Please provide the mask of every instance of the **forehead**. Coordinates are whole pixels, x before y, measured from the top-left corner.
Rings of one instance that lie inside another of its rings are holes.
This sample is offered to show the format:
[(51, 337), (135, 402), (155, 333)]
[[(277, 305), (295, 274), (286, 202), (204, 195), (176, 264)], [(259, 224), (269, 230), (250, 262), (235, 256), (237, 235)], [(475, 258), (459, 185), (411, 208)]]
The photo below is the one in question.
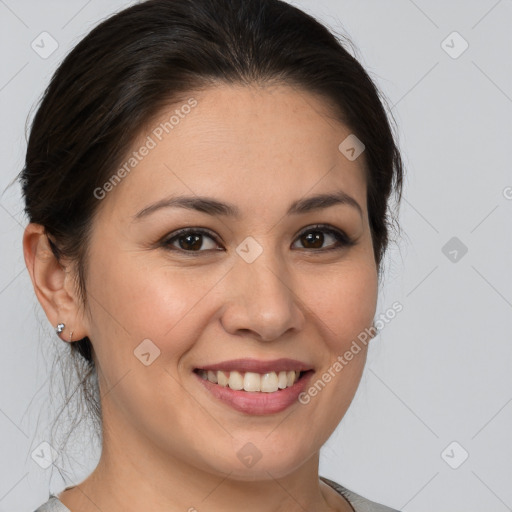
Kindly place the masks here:
[(161, 110), (143, 130), (123, 163), (125, 170), (122, 180), (108, 194), (102, 206), (110, 215), (116, 213), (127, 217), (147, 202), (155, 201), (171, 194), (191, 194), (215, 196), (239, 203), (240, 207), (267, 207), (284, 201), (288, 203), (309, 193), (326, 193), (335, 188), (343, 190), (357, 199), (362, 208), (366, 210), (366, 188), (364, 154), (351, 162), (338, 148), (351, 133), (350, 129), (335, 118), (335, 114), (325, 101), (317, 96), (286, 85), (261, 86), (233, 86), (224, 85), (183, 96), (182, 101)]

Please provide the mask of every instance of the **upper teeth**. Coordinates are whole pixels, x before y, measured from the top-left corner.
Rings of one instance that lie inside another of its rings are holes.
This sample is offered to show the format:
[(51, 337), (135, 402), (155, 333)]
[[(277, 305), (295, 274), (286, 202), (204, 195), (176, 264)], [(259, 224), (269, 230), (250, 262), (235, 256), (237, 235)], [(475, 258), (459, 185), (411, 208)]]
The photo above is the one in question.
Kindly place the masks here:
[(260, 391), (263, 392), (272, 392), (292, 386), (298, 379), (300, 375), (300, 371), (288, 371), (272, 372), (261, 374), (252, 372), (224, 371), (200, 370), (199, 375), (204, 379), (225, 387), (229, 386), (232, 390), (242, 390), (254, 392)]

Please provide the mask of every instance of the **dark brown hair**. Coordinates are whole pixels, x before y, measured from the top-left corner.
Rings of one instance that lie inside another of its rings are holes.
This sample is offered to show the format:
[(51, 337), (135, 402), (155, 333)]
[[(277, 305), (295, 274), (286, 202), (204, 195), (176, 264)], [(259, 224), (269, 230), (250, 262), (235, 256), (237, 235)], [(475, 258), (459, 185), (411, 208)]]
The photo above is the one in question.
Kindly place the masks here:
[[(250, 84), (283, 83), (320, 96), (333, 110), (333, 117), (346, 125), (365, 145), (364, 160), (366, 164), (367, 200), (374, 253), (380, 276), (382, 259), (389, 242), (389, 228), (396, 222), (388, 203), (392, 190), (401, 200), (403, 173), (402, 161), (389, 120), (383, 105), (384, 99), (363, 67), (344, 47), (349, 41), (332, 33), (312, 17), (282, 0), (148, 0), (117, 13), (94, 28), (67, 56), (53, 76), (31, 125), (25, 164), (20, 176), (29, 221), (45, 226), (55, 257), (68, 257), (77, 264), (77, 284), (85, 307), (86, 301), (87, 252), (91, 223), (100, 203), (92, 191), (105, 183), (121, 163), (144, 126), (166, 105), (179, 101), (187, 94), (220, 84)], [(82, 382), (94, 372), (91, 341), (86, 337), (71, 344), (71, 353), (89, 368)], [(90, 387), (82, 389), (91, 398)]]

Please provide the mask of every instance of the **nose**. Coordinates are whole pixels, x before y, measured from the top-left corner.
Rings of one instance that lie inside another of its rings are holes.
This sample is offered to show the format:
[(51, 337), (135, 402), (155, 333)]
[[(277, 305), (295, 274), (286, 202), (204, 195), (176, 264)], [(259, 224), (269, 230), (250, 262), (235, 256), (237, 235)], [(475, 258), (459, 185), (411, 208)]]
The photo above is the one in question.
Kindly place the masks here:
[(276, 255), (270, 254), (271, 251), (264, 251), (253, 263), (248, 263), (241, 258), (237, 258), (226, 283), (227, 295), (220, 322), (229, 334), (249, 336), (262, 341), (271, 341), (282, 337), (289, 332), (300, 331), (304, 324), (304, 316), (298, 292), (294, 289), (292, 279), (284, 261)]

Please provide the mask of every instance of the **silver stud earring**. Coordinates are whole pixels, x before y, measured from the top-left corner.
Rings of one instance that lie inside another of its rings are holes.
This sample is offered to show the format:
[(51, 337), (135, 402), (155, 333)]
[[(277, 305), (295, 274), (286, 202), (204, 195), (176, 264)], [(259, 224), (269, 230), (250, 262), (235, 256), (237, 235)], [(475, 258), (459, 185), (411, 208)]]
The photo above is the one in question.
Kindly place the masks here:
[(59, 334), (64, 330), (65, 326), (65, 324), (63, 323), (59, 323), (56, 328), (56, 333)]

